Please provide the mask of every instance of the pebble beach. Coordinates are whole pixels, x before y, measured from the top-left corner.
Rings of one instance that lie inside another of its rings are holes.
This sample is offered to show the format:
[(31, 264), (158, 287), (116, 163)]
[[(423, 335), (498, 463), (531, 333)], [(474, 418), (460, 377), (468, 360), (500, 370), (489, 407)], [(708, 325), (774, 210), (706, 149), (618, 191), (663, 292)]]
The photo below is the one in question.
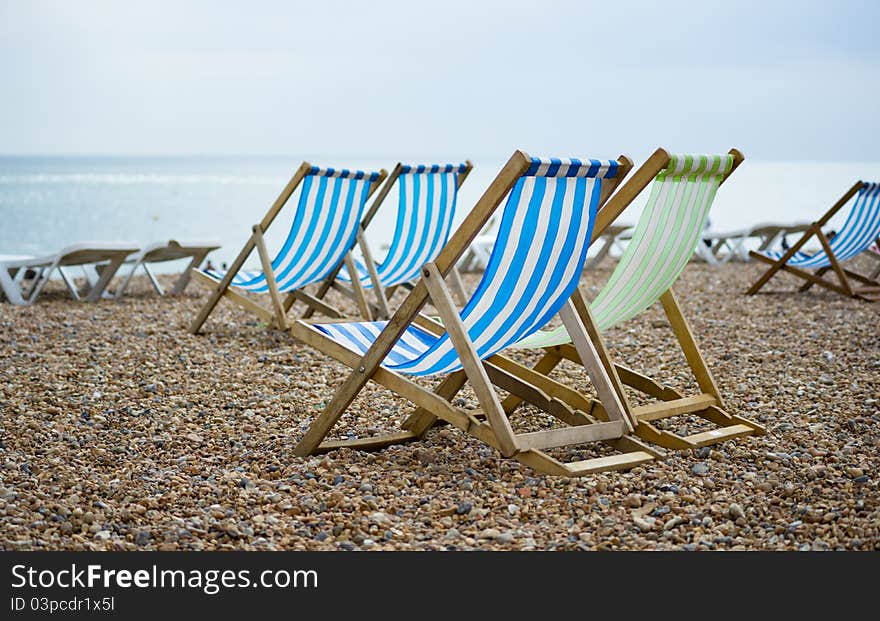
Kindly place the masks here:
[[(713, 267), (692, 262), (676, 285), (677, 293), (730, 412), (762, 423), (768, 434), (678, 453), (631, 470), (567, 479), (541, 475), (451, 427), (434, 427), (424, 440), (371, 453), (342, 450), (304, 459), (293, 456), (293, 448), (345, 375), (345, 367), (222, 301), (197, 337), (185, 330), (208, 292), (196, 282), (180, 298), (155, 297), (146, 280), (134, 281), (126, 298), (90, 304), (71, 302), (60, 283), (51, 282), (39, 304), (27, 308), (0, 303), (0, 545), (7, 550), (212, 550), (217, 549), (302, 550), (880, 550), (880, 338), (877, 306), (816, 289), (796, 294), (797, 281), (782, 273), (764, 289), (773, 292), (746, 298), (742, 293), (763, 269), (754, 263)], [(616, 360), (692, 395), (697, 388), (660, 309), (655, 307), (605, 335)], [(340, 436), (394, 431), (412, 407), (372, 383), (336, 427)], [(515, 430), (546, 428), (552, 421), (533, 408), (523, 407), (513, 420)], [(592, 395), (585, 372), (566, 362), (553, 375)], [(592, 298), (614, 267), (607, 261), (602, 268), (583, 275), (582, 288)], [(455, 404), (476, 409), (476, 396), (466, 389)], [(695, 423), (682, 416), (667, 423), (673, 431)], [(517, 351), (515, 359), (534, 363), (537, 354)], [(473, 288), (479, 276), (468, 274), (465, 282)]]

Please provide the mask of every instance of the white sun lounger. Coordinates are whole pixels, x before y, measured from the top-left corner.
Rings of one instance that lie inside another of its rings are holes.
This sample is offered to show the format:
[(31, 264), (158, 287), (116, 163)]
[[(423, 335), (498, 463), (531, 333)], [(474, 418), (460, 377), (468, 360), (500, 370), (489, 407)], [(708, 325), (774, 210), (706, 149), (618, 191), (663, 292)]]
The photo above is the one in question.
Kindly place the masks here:
[(811, 224), (807, 222), (789, 224), (777, 223), (761, 223), (741, 230), (719, 232), (707, 231), (701, 236), (705, 240), (710, 240), (712, 244), (711, 249), (704, 243), (698, 244), (696, 255), (711, 264), (723, 264), (733, 260), (746, 262), (750, 261), (749, 250), (746, 246), (747, 239), (758, 239), (758, 251), (763, 252), (776, 246), (786, 235), (804, 232)]
[[(131, 242), (83, 242), (63, 248), (59, 253), (39, 257), (15, 255), (0, 255), (0, 288), (7, 299), (12, 303), (18, 305), (29, 305), (35, 302), (53, 273), (57, 269), (73, 298), (77, 300), (95, 301), (102, 296), (109, 283), (127, 257), (139, 249), (139, 244)], [(81, 266), (87, 281), (83, 290), (79, 290), (67, 268), (75, 266)], [(36, 271), (36, 276), (27, 287), (24, 276), (28, 270)]]
[(124, 263), (133, 265), (116, 293), (115, 298), (123, 295), (131, 279), (140, 267), (142, 267), (159, 296), (166, 294), (148, 264), (191, 258), (190, 263), (177, 280), (171, 291), (171, 295), (176, 295), (182, 293), (189, 282), (193, 268), (198, 268), (209, 253), (221, 246), (220, 242), (216, 240), (181, 241), (173, 240), (156, 242), (147, 246)]

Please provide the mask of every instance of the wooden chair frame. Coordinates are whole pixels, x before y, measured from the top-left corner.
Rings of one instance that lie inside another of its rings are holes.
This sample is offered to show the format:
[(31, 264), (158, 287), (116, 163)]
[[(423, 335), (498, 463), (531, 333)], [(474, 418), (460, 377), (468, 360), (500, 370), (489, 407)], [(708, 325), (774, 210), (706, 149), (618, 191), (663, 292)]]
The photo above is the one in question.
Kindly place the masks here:
[[(287, 314), (296, 301), (301, 301), (311, 309), (316, 309), (332, 317), (343, 317), (342, 312), (322, 300), (326, 290), (319, 289), (319, 296), (312, 296), (302, 289), (289, 292), (283, 299), (278, 290), (271, 264), (272, 258), (268, 253), (263, 236), (297, 188), (314, 167), (309, 162), (302, 162), (276, 200), (259, 223), (254, 225), (250, 237), (219, 283), (197, 271), (192, 272), (199, 279), (213, 287), (211, 294), (191, 324), (189, 330), (193, 334), (198, 333), (209, 315), (222, 297), (253, 313), (266, 323), (281, 329), (288, 329)], [(258, 252), (266, 279), (272, 306), (271, 311), (231, 287), (232, 281), (255, 248)], [(377, 179), (370, 184), (368, 198), (375, 192), (387, 175), (387, 170), (381, 169)], [(360, 309), (368, 319), (371, 311), (361, 288), (357, 301)], [(351, 252), (357, 242), (356, 239), (341, 262), (331, 272), (335, 277), (344, 262), (351, 261)]]
[[(659, 299), (674, 334), (697, 381), (702, 394), (686, 397), (676, 390), (626, 367), (613, 363), (601, 334), (589, 313), (589, 306), (579, 289), (572, 297), (573, 303), (585, 320), (585, 326), (597, 349), (601, 362), (629, 416), (635, 423), (635, 434), (642, 439), (665, 448), (676, 450), (690, 449), (723, 441), (735, 437), (766, 433), (761, 426), (749, 420), (726, 412), (720, 393), (671, 287), (661, 295)], [(669, 164), (670, 156), (664, 149), (657, 149), (608, 202), (602, 212), (605, 216), (601, 222), (597, 220), (594, 238), (602, 232), (644, 189)], [(653, 422), (684, 414), (693, 414), (715, 424), (720, 428), (683, 437), (658, 428)], [(570, 344), (548, 347), (533, 370), (547, 376), (564, 358), (581, 365), (580, 353)], [(660, 401), (644, 406), (632, 406), (623, 387), (628, 387)], [(517, 395), (512, 394), (502, 404), (505, 412), (511, 415), (523, 400)], [(731, 149), (729, 153), (734, 157), (733, 166), (722, 181), (726, 180), (745, 158), (737, 149)], [(599, 418), (603, 418), (602, 404), (594, 401), (595, 412)]]
[[(755, 295), (778, 271), (785, 271), (807, 281), (798, 289), (802, 293), (817, 285), (846, 296), (872, 302), (880, 298), (880, 282), (876, 279), (880, 270), (867, 275), (861, 274), (845, 268), (840, 264), (830, 248), (829, 240), (822, 229), (867, 183), (858, 180), (820, 219), (812, 223), (797, 242), (789, 248), (783, 256), (776, 260), (751, 250), (749, 254), (752, 258), (772, 266), (747, 290), (746, 295)], [(831, 264), (812, 272), (786, 264), (814, 235), (818, 239)], [(837, 279), (837, 283), (823, 277), (828, 271), (833, 271)]]
[[(387, 288), (383, 287), (379, 280), (377, 268), (365, 236), (365, 231), (402, 173), (405, 164), (398, 162), (394, 167), (382, 186), (376, 194), (371, 205), (362, 219), (357, 236), (357, 243), (369, 274), (375, 298), (375, 304), (366, 304), (364, 291), (359, 281), (355, 283), (356, 278), (352, 276), (350, 287), (340, 281), (337, 277), (341, 267), (333, 270), (324, 280), (317, 291), (316, 298), (322, 299), (331, 288), (356, 301), (363, 316), (368, 319), (375, 318), (388, 318), (391, 314), (388, 301), (392, 296), (399, 285)], [(450, 273), (450, 281), (460, 304), (466, 302), (466, 294), (458, 269), (454, 266)], [(465, 160), (466, 169), (457, 176), (456, 190), (458, 191), (472, 170), (474, 164), (469, 160)], [(345, 264), (350, 276), (358, 273), (352, 259), (350, 266), (348, 259)], [(310, 306), (302, 316), (307, 319), (312, 316), (317, 307)]]
[[(293, 451), (298, 457), (344, 447), (367, 450), (422, 438), (439, 418), (542, 473), (575, 476), (645, 463), (663, 454), (628, 434), (633, 426), (613, 388), (584, 325), (586, 315), (570, 300), (560, 312), (565, 324), (575, 337), (574, 344), (603, 402), (601, 421), (593, 404), (568, 387), (499, 355), (481, 361), (465, 328), (444, 279), (520, 177), (529, 169), (531, 158), (517, 150), (434, 261), (425, 265), (420, 279), (363, 357), (340, 345), (304, 320), (296, 320), (291, 327), (292, 335), (353, 369)], [(432, 391), (399, 373), (379, 365), (411, 323), (440, 334), (446, 331), (462, 363), (463, 369), (450, 373)], [(369, 380), (379, 383), (417, 406), (404, 423), (400, 432), (368, 438), (327, 442), (323, 441)], [(518, 434), (514, 433), (493, 384), (541, 407), (570, 427)], [(544, 449), (598, 441), (603, 441), (626, 454), (565, 463), (547, 454)], [(469, 411), (453, 406), (451, 400), (469, 381), (479, 400), (480, 411)], [(633, 165), (622, 155), (617, 176), (603, 184), (600, 204), (604, 202)], [(443, 324), (432, 321), (420, 312), (430, 298)]]

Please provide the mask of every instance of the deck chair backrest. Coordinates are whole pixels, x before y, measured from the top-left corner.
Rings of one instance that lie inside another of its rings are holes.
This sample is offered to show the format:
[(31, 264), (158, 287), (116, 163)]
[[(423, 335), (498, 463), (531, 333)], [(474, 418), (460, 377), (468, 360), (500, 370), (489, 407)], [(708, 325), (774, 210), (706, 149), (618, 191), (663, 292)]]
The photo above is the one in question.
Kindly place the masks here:
[[(544, 326), (560, 309), (577, 285), (589, 244), (603, 180), (616, 176), (618, 161), (541, 159), (532, 157), (531, 167), (515, 182), (504, 208), (496, 242), (482, 279), (461, 313), (462, 320), (479, 357), (485, 359)], [(444, 335), (413, 361), (394, 366), (396, 370), (415, 375), (428, 375), (451, 372), (462, 367), (448, 335)]]
[[(387, 182), (398, 186), (398, 206), (396, 224), (388, 253), (381, 263), (375, 266), (379, 280), (385, 288), (418, 279), (422, 266), (436, 257), (449, 238), (454, 218), (460, 176), (469, 172), (471, 165), (467, 163), (455, 164), (413, 165), (399, 165)], [(360, 279), (364, 288), (371, 288), (373, 284), (365, 264), (359, 264)], [(345, 269), (338, 276), (344, 282), (350, 282), (350, 277)]]
[(403, 166), (398, 179), (398, 212), (395, 232), (387, 256), (378, 269), (383, 285), (389, 286), (414, 280), (420, 275), (420, 268), (426, 263), (434, 259), (447, 241), (452, 227), (458, 190), (458, 175), (468, 170), (468, 164)]
[(657, 175), (647, 203), (628, 245), (610, 279), (590, 307), (598, 327), (604, 331), (639, 314), (654, 303), (677, 279), (695, 250), (718, 187), (733, 165), (733, 155), (671, 155), (669, 165)]
[[(845, 261), (851, 259), (866, 250), (880, 235), (880, 183), (865, 183), (856, 195), (856, 200), (843, 225), (833, 238), (829, 241), (829, 245), (837, 261)], [(829, 267), (831, 263), (824, 249), (817, 252), (808, 258), (796, 261), (798, 266), (802, 268), (816, 268)]]
[[(286, 240), (271, 262), (279, 291), (290, 291), (321, 280), (335, 268), (354, 244), (365, 203), (369, 196), (371, 184), (379, 179), (381, 173), (317, 168), (313, 166), (303, 179), (299, 199)], [(239, 273), (232, 282), (234, 286), (251, 291), (264, 292), (269, 290), (265, 275), (261, 272), (255, 274)]]

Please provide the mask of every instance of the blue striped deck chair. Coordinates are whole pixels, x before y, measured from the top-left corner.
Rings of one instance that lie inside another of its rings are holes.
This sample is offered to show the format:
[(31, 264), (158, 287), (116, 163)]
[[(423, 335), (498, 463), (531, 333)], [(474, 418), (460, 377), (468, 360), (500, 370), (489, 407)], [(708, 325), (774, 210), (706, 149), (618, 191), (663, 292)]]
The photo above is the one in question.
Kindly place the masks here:
[[(194, 275), (213, 286), (213, 291), (190, 326), (190, 332), (197, 333), (220, 299), (224, 297), (255, 314), (267, 323), (282, 329), (287, 329), (287, 314), (297, 299), (333, 317), (343, 316), (338, 310), (304, 290), (306, 286), (321, 282), (338, 271), (356, 243), (357, 232), (366, 202), (387, 175), (386, 171), (366, 172), (327, 168), (323, 169), (304, 162), (297, 170), (262, 220), (252, 228), (252, 234), (237, 257), (226, 271), (194, 271)], [(286, 241), (273, 257), (269, 255), (263, 235), (300, 186), (299, 196)], [(255, 248), (258, 252), (262, 270), (242, 270), (243, 265)], [(269, 310), (242, 293), (268, 293), (273, 307)], [(367, 305), (363, 299), (361, 309)]]
[[(758, 252), (750, 251), (750, 256), (771, 266), (747, 291), (747, 295), (755, 295), (778, 271), (784, 271), (807, 281), (798, 289), (805, 292), (815, 284), (847, 296), (869, 301), (876, 301), (880, 292), (880, 284), (875, 273), (865, 275), (843, 267), (842, 263), (853, 259), (871, 247), (880, 238), (880, 183), (858, 181), (818, 220), (811, 225), (800, 239), (787, 250)], [(854, 196), (856, 199), (842, 227), (831, 239), (823, 232), (823, 228)], [(814, 236), (820, 241), (821, 249), (813, 253), (802, 252), (801, 248)], [(823, 276), (832, 270), (837, 278), (838, 283)]]
[[(293, 322), (292, 335), (353, 369), (293, 451), (298, 457), (337, 448), (373, 449), (421, 438), (439, 418), (540, 472), (566, 476), (630, 467), (652, 460), (660, 453), (630, 435), (632, 427), (569, 300), (577, 285), (589, 245), (596, 212), (631, 167), (629, 160), (577, 160), (537, 159), (517, 150), (434, 261), (423, 264), (418, 282), (389, 321), (332, 323)], [(572, 332), (605, 409), (606, 421), (601, 421), (555, 397), (573, 390), (546, 377), (540, 386), (530, 384), (518, 369), (531, 372), (498, 353), (541, 327), (558, 312)], [(329, 441), (324, 440), (370, 379), (413, 403), (417, 409), (403, 422), (403, 431), (375, 437)], [(444, 278), (506, 197), (497, 241), (481, 281), (461, 311), (455, 305)], [(569, 426), (516, 434), (503, 410), (496, 388), (515, 392), (543, 405)], [(624, 453), (563, 462), (546, 451), (590, 443), (602, 441)], [(467, 382), (474, 390), (481, 410), (466, 410), (453, 405), (452, 399)], [(430, 299), (439, 317), (438, 323), (419, 312)], [(431, 391), (413, 379), (443, 376)]]
[[(634, 230), (631, 241), (607, 283), (589, 306), (579, 291), (571, 297), (585, 319), (585, 325), (621, 402), (636, 425), (634, 433), (642, 439), (665, 448), (676, 450), (691, 449), (738, 437), (765, 433), (763, 429), (751, 420), (725, 412), (721, 395), (680, 307), (672, 288), (701, 240), (704, 225), (719, 187), (745, 158), (735, 148), (725, 155), (671, 155), (659, 148), (602, 209), (603, 220), (597, 224), (598, 235), (653, 181), (648, 201)], [(657, 302), (661, 304), (700, 390), (700, 395), (688, 396), (635, 371), (613, 363), (603, 340), (602, 333), (633, 318)], [(573, 338), (564, 325), (552, 331), (536, 331), (513, 346), (522, 349), (544, 349), (544, 355), (533, 369), (547, 375), (564, 359), (580, 364), (581, 356), (572, 344)], [(689, 414), (700, 427), (711, 424), (711, 430), (680, 435), (665, 430), (659, 420)], [(634, 389), (656, 402), (640, 406), (631, 405), (624, 387)], [(522, 400), (512, 394), (502, 405), (511, 415)]]
[[(447, 241), (452, 229), (458, 191), (472, 169), (471, 161), (459, 164), (409, 165), (398, 163), (376, 195), (362, 223), (359, 241), (362, 259), (353, 261), (359, 279), (353, 283), (347, 265), (338, 275), (333, 287), (354, 298), (360, 289), (373, 291), (378, 311), (376, 315), (386, 318), (390, 316), (388, 300), (399, 285), (408, 286), (421, 275), (420, 267), (435, 258)], [(395, 184), (398, 188), (398, 199), (396, 225), (388, 252), (381, 262), (374, 261), (363, 232)], [(464, 292), (457, 269), (451, 270), (451, 283), (460, 302), (464, 303)]]

